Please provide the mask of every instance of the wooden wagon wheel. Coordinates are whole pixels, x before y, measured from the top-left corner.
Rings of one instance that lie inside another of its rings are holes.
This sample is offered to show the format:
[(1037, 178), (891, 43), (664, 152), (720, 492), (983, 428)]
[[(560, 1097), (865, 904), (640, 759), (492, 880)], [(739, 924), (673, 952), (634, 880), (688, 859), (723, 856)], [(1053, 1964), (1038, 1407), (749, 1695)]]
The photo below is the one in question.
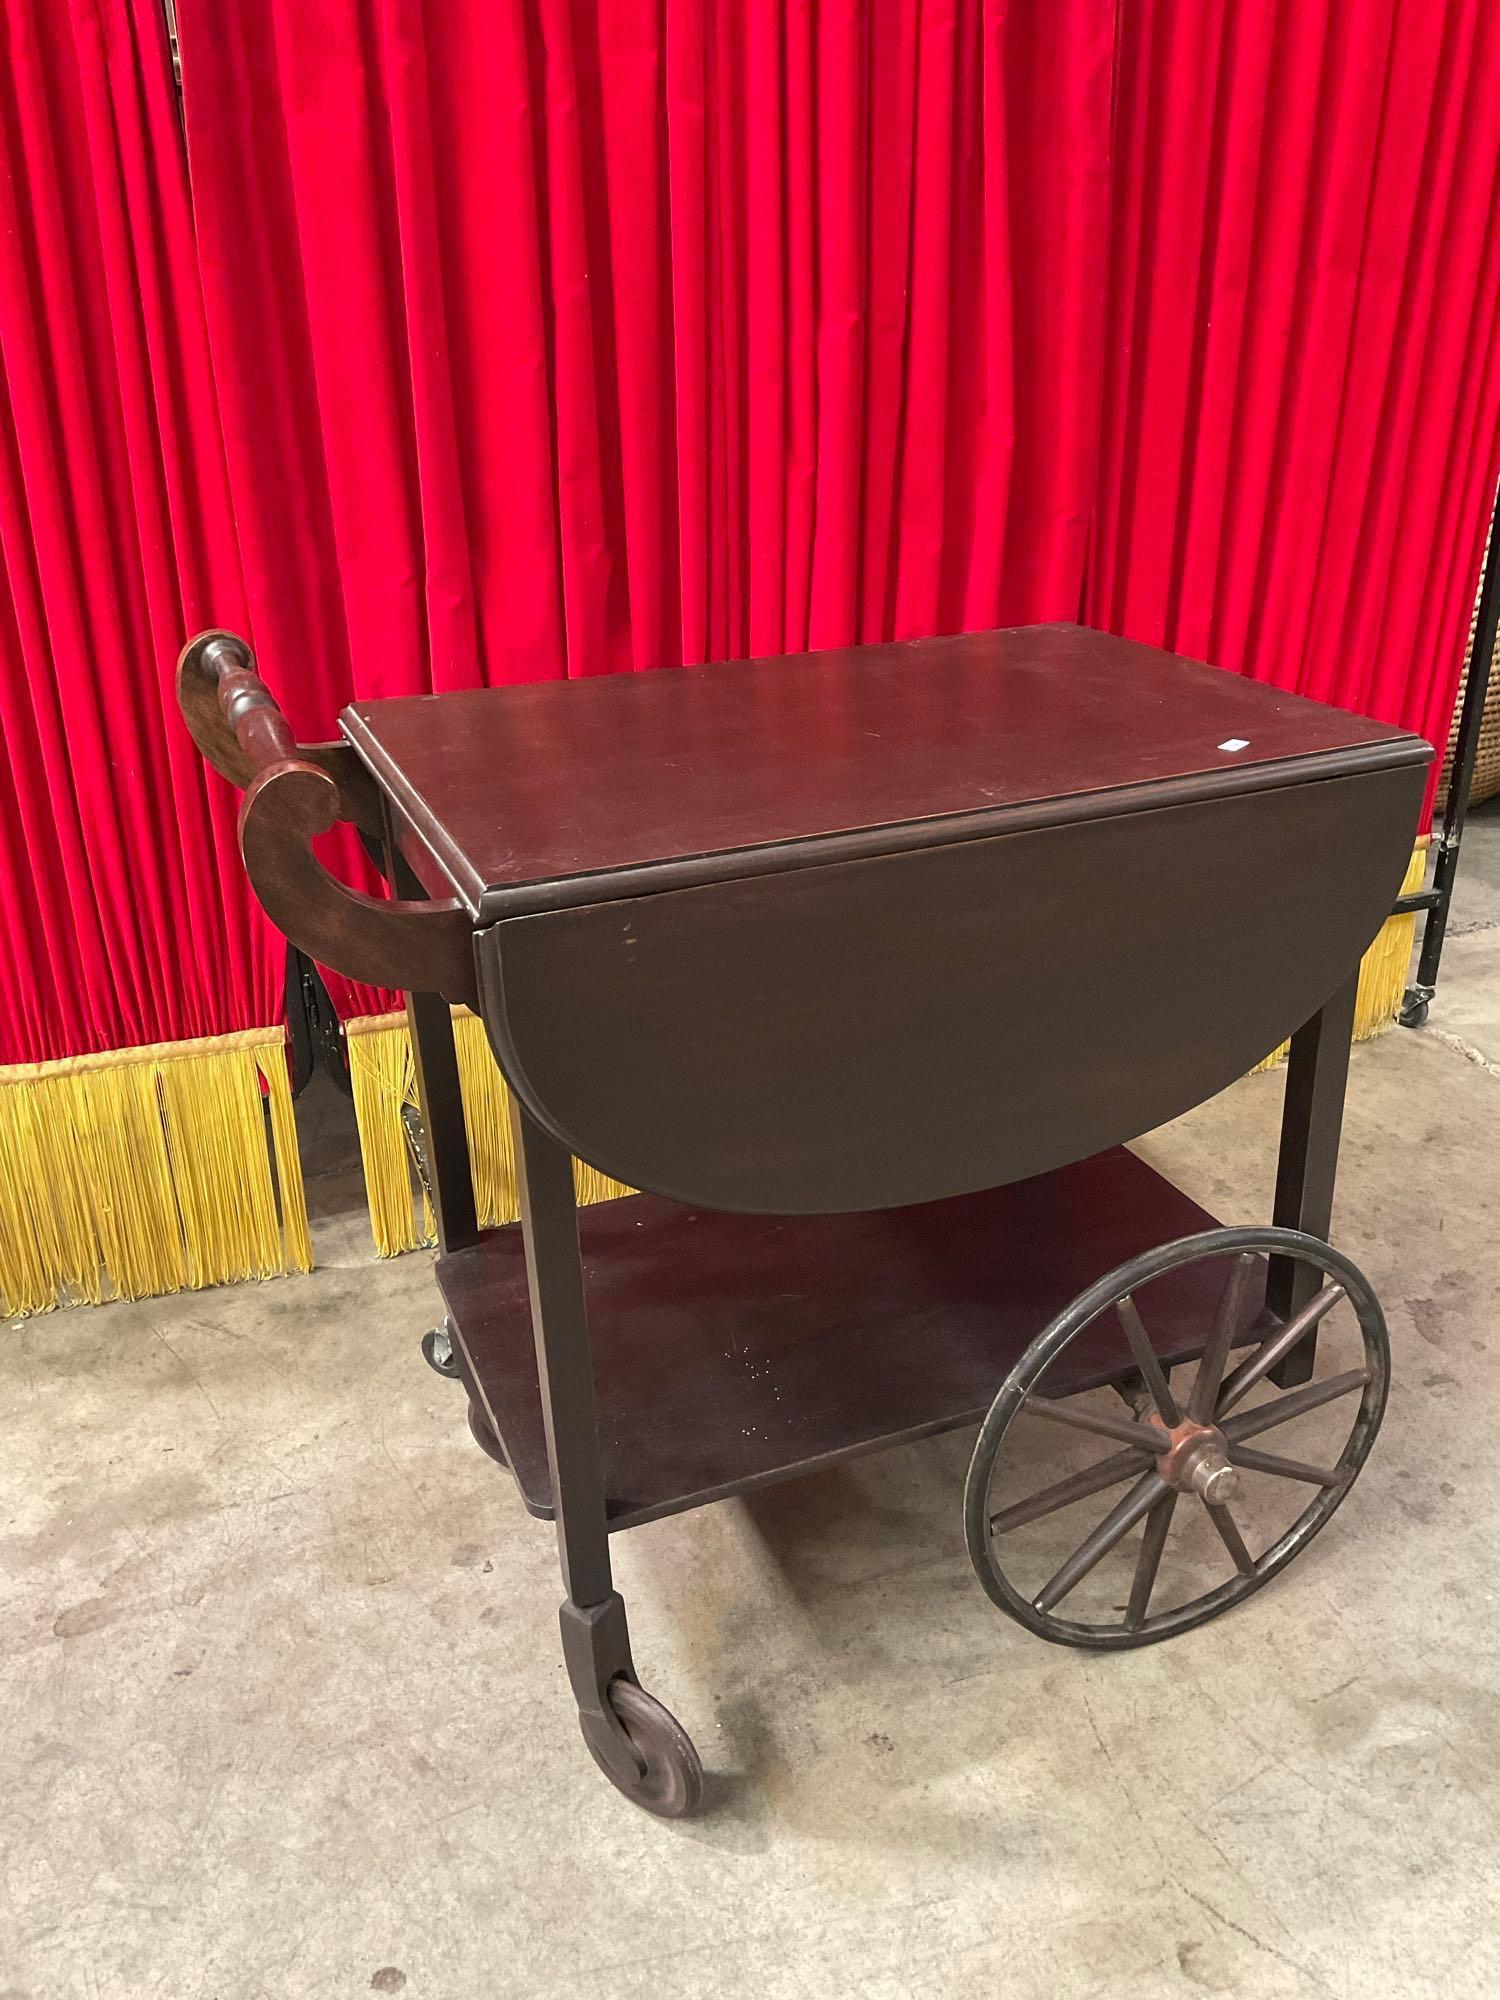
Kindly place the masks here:
[[(1182, 1239), (1123, 1264), (1085, 1292), (1038, 1336), (1010, 1373), (981, 1427), (966, 1483), (964, 1531), (978, 1578), (996, 1604), (1042, 1638), (1075, 1646), (1116, 1649), (1151, 1643), (1206, 1622), (1261, 1587), (1300, 1552), (1333, 1514), (1364, 1463), (1383, 1415), (1389, 1376), (1389, 1342), (1379, 1302), (1357, 1267), (1323, 1242), (1293, 1230), (1266, 1227), (1218, 1229)], [(1167, 1273), (1211, 1259), (1230, 1263), (1224, 1295), (1192, 1376), (1173, 1387), (1151, 1346), (1149, 1285)], [(1102, 1413), (1078, 1397), (1047, 1395), (1047, 1372), (1070, 1344), (1110, 1313), (1118, 1317), (1134, 1361), (1132, 1417)], [(1095, 1463), (998, 1508), (995, 1490), (1013, 1425), (1038, 1419), (1071, 1427), (1112, 1448)], [(1009, 1543), (1016, 1531), (1128, 1482), (1127, 1492), (1038, 1587), (1018, 1588), (1008, 1572)], [(1340, 1302), (1353, 1306), (1362, 1342), (1362, 1364), (1275, 1395), (1267, 1378)], [(1201, 1506), (1217, 1532), (1229, 1577), (1195, 1596), (1152, 1612), (1169, 1544)], [(1335, 1463), (1316, 1466), (1250, 1442), (1313, 1410), (1358, 1395), (1351, 1427)], [(1244, 1341), (1246, 1286), (1263, 1281), (1265, 1256), (1316, 1270), (1320, 1287), (1303, 1308), (1284, 1321), (1265, 1313), (1255, 1327), (1253, 1349), (1231, 1369), (1231, 1349)], [(1257, 1478), (1314, 1490), (1310, 1503), (1257, 1555), (1247, 1547), (1231, 1506)], [(1077, 1586), (1143, 1523), (1124, 1602), (1099, 1619), (1070, 1618), (1061, 1609)]]

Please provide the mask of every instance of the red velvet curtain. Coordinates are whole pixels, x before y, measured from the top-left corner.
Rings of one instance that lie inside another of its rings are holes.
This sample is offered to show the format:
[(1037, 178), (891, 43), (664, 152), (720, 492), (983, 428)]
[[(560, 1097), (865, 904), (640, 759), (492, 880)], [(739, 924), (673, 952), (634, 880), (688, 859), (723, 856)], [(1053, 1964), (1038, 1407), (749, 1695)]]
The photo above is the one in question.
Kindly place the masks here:
[(626, 669), (1076, 612), (1095, 455), (1108, 172), (1112, 1), (747, 8), (735, 0), (496, 7), (491, 0), (230, 1), (183, 13), (186, 112), (208, 308), (242, 519), (252, 611), (267, 669), (324, 729), (347, 696)]
[(245, 614), (198, 283), (182, 142), (159, 20), (128, 0), (7, 0), (0, 32), (0, 722), (0, 1062), (25, 1062), (267, 1024), (278, 1017), (280, 948), (250, 897), (234, 846), (232, 795), (204, 770), (174, 711), (167, 672), (185, 631)]
[(1500, 453), (1500, 19), (1493, 1), (1307, 0), (1267, 7), (1238, 0), (1135, 0), (1121, 10), (1105, 399), (1085, 620), (1415, 729), (1441, 747), (1451, 714)]
[(1432, 9), (1404, 0), (1131, 0), (890, 1), (746, 8), (727, 1), (231, 0), (182, 10), (192, 213), (156, 8), (123, 0), (10, 0), (0, 90), (0, 705), (11, 777), (0, 793), (0, 1056), (21, 1060), (274, 1019), (277, 953), (247, 898), (222, 797), (172, 715), (166, 673), (182, 632), (245, 621), (298, 728), (325, 734), (349, 697), (1078, 614), (1442, 733), (1496, 464), (1500, 19), (1478, 0)]

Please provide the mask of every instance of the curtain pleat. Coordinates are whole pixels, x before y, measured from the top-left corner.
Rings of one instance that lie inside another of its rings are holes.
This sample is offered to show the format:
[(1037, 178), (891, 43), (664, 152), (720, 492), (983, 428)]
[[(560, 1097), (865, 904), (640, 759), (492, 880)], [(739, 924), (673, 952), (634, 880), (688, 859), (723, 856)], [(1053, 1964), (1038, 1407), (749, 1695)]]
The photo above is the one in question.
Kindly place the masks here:
[(247, 616), (198, 281), (184, 155), (160, 22), (117, 0), (15, 0), (0, 28), (0, 436), (0, 723), (5, 771), (0, 787), (0, 1064), (21, 1064), (259, 1028), (279, 1018), (279, 944), (252, 901), (235, 848), (233, 795), (206, 770), (179, 722), (169, 680), (185, 632)]
[(1121, 12), (1106, 369), (1096, 513), (1084, 612), (1088, 621), (1442, 738), (1461, 667), (1464, 635), (1500, 454), (1495, 343), (1500, 127), (1490, 113), (1500, 86), (1500, 15), (1477, 0), (1435, 10), (1399, 0), (1327, 0), (1262, 8), (1229, 0), (1195, 9), (1146, 0)]
[[(299, 531), (247, 565), (250, 593), (326, 618), (336, 607), (288, 572), (337, 580), (341, 633), (296, 646), (282, 608), (265, 627), (264, 664), (328, 728), (347, 695), (615, 670), (1074, 613), (1080, 591), (1099, 396), (1114, 18), (1107, 0), (1004, 6), (993, 0), (840, 0), (768, 10), (681, 0), (647, 11), (618, 0), (549, 0), (533, 9), (357, 0), (319, 9), (231, 0), (220, 19), (183, 20), (186, 113), (209, 316), (237, 491), (267, 492), (269, 454), (281, 457), (279, 505)], [(271, 346), (297, 385), (269, 424), (252, 424)], [(253, 283), (234, 253), (250, 205), (257, 209)], [(1018, 514), (1011, 486), (1023, 438), (1035, 503)], [(222, 116), (229, 102), (256, 104), (248, 122)]]

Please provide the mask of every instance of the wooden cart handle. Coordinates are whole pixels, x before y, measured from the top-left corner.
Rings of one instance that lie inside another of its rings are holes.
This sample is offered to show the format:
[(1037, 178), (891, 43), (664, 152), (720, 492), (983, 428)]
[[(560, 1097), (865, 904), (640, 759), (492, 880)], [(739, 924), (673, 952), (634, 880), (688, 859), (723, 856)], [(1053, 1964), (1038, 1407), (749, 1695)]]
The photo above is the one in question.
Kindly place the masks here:
[(208, 629), (184, 646), (177, 663), (177, 703), (198, 748), (212, 767), (239, 790), (247, 789), (259, 769), (277, 757), (295, 758), (327, 771), (340, 790), (340, 818), (349, 821), (371, 840), (384, 839), (378, 788), (351, 746), (341, 740), (298, 746), (271, 692), (260, 677), (247, 641), (232, 632)]
[(366, 983), (403, 990), (433, 991), (472, 1005), (477, 1001), (470, 918), (458, 901), (404, 901), (373, 898), (336, 881), (313, 854), (312, 839), (344, 819), (376, 841), (384, 837), (378, 789), (351, 747), (343, 742), (300, 746), (258, 671), (249, 644), (233, 633), (209, 630), (190, 641), (178, 659), (178, 701), (194, 741), (210, 764), (245, 793), (239, 817), (239, 845), (252, 886), (266, 913), (293, 944), (317, 960)]

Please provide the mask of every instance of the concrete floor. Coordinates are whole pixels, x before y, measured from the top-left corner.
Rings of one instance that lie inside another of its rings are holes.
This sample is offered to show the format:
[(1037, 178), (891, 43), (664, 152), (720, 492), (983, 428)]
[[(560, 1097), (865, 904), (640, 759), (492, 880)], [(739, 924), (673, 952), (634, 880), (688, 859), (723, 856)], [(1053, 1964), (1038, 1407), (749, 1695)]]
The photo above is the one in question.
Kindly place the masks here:
[[(697, 1739), (712, 1773), (710, 1814), (676, 1827), (641, 1816), (598, 1778), (580, 1745), (558, 1657), (554, 1549), (465, 1433), (460, 1393), (421, 1364), (415, 1338), (436, 1314), (427, 1258), (368, 1263), (342, 1128), (325, 1120), (313, 1183), (323, 1266), (310, 1278), (48, 1317), (0, 1335), (7, 1450), (0, 1471), (0, 2000), (317, 2000), (321, 1996), (807, 1996), (1303, 1996), (1500, 1994), (1500, 1695), (1495, 1548), (1500, 1541), (1497, 1142), (1500, 1125), (1500, 814), (1474, 826), (1461, 908), (1431, 1025), (1355, 1053), (1337, 1233), (1385, 1298), (1398, 1364), (1386, 1428), (1361, 1482), (1328, 1534), (1251, 1605), (1175, 1642), (1112, 1658), (1047, 1647), (997, 1615), (970, 1579), (957, 1523), (968, 1436), (945, 1439), (635, 1532), (615, 1544), (640, 1666)], [(1281, 1081), (1251, 1078), (1141, 1147), (1228, 1220), (1265, 1217)]]

